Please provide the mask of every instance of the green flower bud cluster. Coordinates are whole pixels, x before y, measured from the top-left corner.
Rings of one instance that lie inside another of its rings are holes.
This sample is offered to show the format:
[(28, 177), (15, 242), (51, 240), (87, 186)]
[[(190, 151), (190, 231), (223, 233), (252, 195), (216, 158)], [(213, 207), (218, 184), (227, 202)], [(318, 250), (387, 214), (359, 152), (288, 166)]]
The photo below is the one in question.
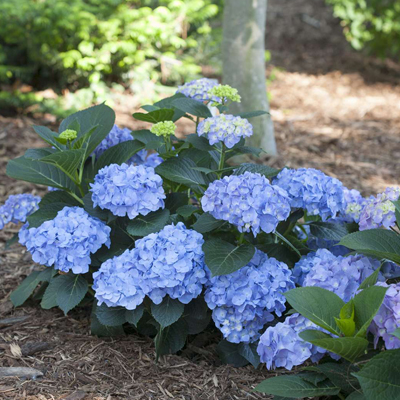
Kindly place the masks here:
[(215, 86), (208, 91), (208, 95), (212, 97), (216, 97), (220, 98), (220, 103), (216, 102), (215, 101), (212, 105), (224, 104), (228, 101), (236, 102), (240, 102), (242, 97), (238, 94), (238, 90), (228, 85), (220, 85), (222, 84)]
[(77, 138), (77, 131), (69, 129), (66, 129), (66, 130), (60, 133), (59, 136), (60, 139), (69, 140), (71, 141)]
[(159, 122), (155, 124), (151, 127), (150, 131), (157, 136), (162, 136), (167, 137), (175, 134), (176, 125), (171, 121), (162, 121), (164, 122)]

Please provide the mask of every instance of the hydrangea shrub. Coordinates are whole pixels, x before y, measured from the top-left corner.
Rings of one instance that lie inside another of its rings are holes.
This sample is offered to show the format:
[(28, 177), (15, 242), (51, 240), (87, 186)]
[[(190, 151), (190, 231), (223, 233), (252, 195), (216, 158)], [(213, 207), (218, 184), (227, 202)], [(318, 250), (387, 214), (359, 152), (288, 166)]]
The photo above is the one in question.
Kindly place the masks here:
[[(236, 365), (265, 363), (268, 369), (281, 368), (291, 369), (307, 361), (317, 365), (301, 382), (311, 390), (303, 396), (326, 395), (348, 396), (341, 388), (330, 386), (330, 377), (318, 362), (324, 357), (337, 368), (347, 368), (349, 363), (354, 364), (355, 372), (361, 374), (357, 361), (371, 347), (396, 351), (400, 346), (399, 292), (397, 280), (400, 261), (399, 219), (400, 213), (399, 188), (389, 188), (382, 194), (366, 199), (354, 189), (348, 189), (337, 179), (311, 168), (277, 170), (258, 163), (231, 164), (231, 157), (242, 154), (259, 155), (261, 150), (245, 146), (245, 138), (252, 135), (251, 119), (263, 114), (261, 110), (240, 115), (229, 114), (229, 105), (241, 99), (236, 89), (203, 78), (181, 86), (176, 94), (133, 114), (136, 119), (149, 123), (149, 128), (133, 132), (116, 126), (114, 112), (104, 104), (73, 114), (62, 122), (57, 133), (43, 126), (34, 128), (48, 147), (27, 150), (25, 155), (9, 162), (7, 172), (8, 176), (50, 188), (42, 198), (28, 194), (12, 195), (0, 209), (0, 228), (7, 229), (8, 223), (21, 223), (18, 239), (32, 255), (33, 260), (45, 268), (34, 270), (10, 296), (15, 306), (23, 304), (32, 293), (45, 309), (59, 306), (65, 312), (92, 304), (92, 333), (98, 335), (122, 334), (134, 330), (154, 337), (157, 356), (180, 351), (193, 336), (205, 330), (219, 332), (221, 342), (217, 347), (222, 359)], [(179, 136), (176, 123), (182, 117), (193, 121), (193, 133), (183, 137)], [(264, 382), (258, 389), (280, 397), (289, 395)]]

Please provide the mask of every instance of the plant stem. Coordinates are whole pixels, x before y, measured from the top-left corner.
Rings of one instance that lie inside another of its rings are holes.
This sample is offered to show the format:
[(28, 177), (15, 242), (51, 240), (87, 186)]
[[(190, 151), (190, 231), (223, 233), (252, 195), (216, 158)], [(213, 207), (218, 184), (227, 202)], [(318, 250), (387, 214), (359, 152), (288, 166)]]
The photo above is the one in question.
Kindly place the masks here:
[(238, 242), (239, 245), (243, 244), (245, 232), (242, 232), (240, 235)]
[(195, 133), (197, 133), (197, 129), (200, 121), (200, 117), (197, 117), (196, 120), (196, 128)]
[[(84, 205), (84, 204), (83, 200), (76, 195), (76, 194), (71, 191), (69, 191), (69, 194), (81, 204)], [(81, 191), (81, 188), (80, 189)]]
[[(226, 147), (224, 143), (222, 143), (222, 149), (220, 154), (220, 158), (218, 170), (222, 170), (224, 166), (225, 161), (225, 157)], [(220, 179), (222, 172), (218, 174)]]

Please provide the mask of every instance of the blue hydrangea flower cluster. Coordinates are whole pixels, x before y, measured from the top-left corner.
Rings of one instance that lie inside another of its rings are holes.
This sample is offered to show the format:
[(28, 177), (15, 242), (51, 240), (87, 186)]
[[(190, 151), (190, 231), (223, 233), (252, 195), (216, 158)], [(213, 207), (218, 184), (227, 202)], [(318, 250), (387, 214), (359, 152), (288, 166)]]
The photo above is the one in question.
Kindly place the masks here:
[(290, 371), (295, 366), (303, 364), (306, 360), (310, 359), (314, 362), (318, 362), (326, 352), (326, 350), (306, 342), (299, 337), (299, 333), (308, 329), (312, 329), (323, 330), (299, 314), (295, 313), (287, 317), (284, 322), (274, 325), (276, 326), (268, 327), (260, 339), (257, 349), (261, 362), (266, 363), (267, 369), (272, 369), (282, 367)]
[(320, 215), (323, 221), (336, 216), (338, 212), (344, 208), (344, 202), (343, 185), (339, 180), (325, 175), (321, 170), (301, 168), (296, 170), (292, 169), (283, 169), (277, 176), (273, 183), (287, 191), (291, 201), (291, 207), (306, 210), (309, 215)]
[(209, 185), (202, 198), (201, 202), (203, 210), (210, 213), (217, 219), (225, 220), (237, 227), (240, 232), (248, 232), (252, 231), (255, 236), (262, 230), (267, 233), (274, 232), (279, 222), (287, 219), (290, 213), (290, 208), (289, 199), (286, 192), (280, 188), (269, 183), (268, 179), (257, 173), (251, 173), (247, 171), (243, 174), (238, 176), (234, 175), (227, 176), (222, 179), (214, 181)]
[(38, 205), (41, 199), (39, 196), (34, 196), (30, 194), (19, 194), (17, 195), (12, 195), (6, 200), (5, 204), (0, 207), (0, 230), (2, 230), (6, 224), (11, 222), (17, 224), (20, 222), (26, 222), (27, 217), (38, 209)]
[(387, 187), (385, 192), (379, 194), (375, 197), (371, 197), (367, 202), (361, 213), (359, 223), (360, 230), (364, 230), (384, 227), (384, 228), (388, 229), (391, 227), (395, 226), (396, 219), (395, 214), (395, 207), (392, 201), (397, 201), (400, 196), (400, 188)]
[(360, 192), (354, 189), (350, 190), (344, 186), (343, 190), (344, 196), (344, 206), (342, 210), (339, 215), (339, 219), (345, 222), (350, 223), (354, 222), (359, 223), (361, 213), (367, 201), (361, 194)]
[(207, 135), (210, 145), (213, 145), (219, 142), (223, 142), (227, 148), (231, 148), (240, 141), (241, 138), (250, 137), (253, 133), (253, 128), (246, 118), (244, 119), (237, 116), (221, 114), (216, 116), (205, 119), (199, 124), (197, 130), (198, 136)]
[(126, 252), (122, 255), (106, 261), (94, 275), (94, 282), (95, 296), (101, 305), (102, 301), (111, 306), (123, 306), (134, 310), (143, 300), (144, 296), (148, 295), (155, 304), (160, 304), (167, 294), (173, 299), (177, 299), (186, 304), (201, 294), (204, 285), (208, 280), (208, 271), (205, 266), (202, 246), (204, 241), (202, 235), (195, 231), (185, 227), (180, 221), (177, 225), (167, 225), (160, 232), (149, 235), (136, 241), (135, 248)]
[[(380, 261), (359, 255), (343, 257), (334, 255), (326, 249), (319, 249), (314, 253), (310, 253), (295, 264), (293, 271), (296, 283), (302, 286), (317, 286), (333, 292), (347, 302), (355, 295), (360, 284), (380, 266)], [(383, 280), (382, 274), (379, 279)]]
[(390, 334), (400, 327), (400, 283), (388, 285), (384, 283), (376, 283), (379, 285), (388, 287), (382, 306), (374, 318), (369, 329), (375, 335), (374, 341), (376, 346), (380, 337), (382, 338), (385, 344), (386, 349), (390, 350), (400, 348), (400, 339)]
[(213, 310), (212, 318), (227, 340), (234, 343), (245, 342), (252, 342), (258, 339), (260, 330), (266, 322), (274, 320), (273, 312), (280, 317), (285, 309), (285, 299), (283, 292), (294, 288), (291, 271), (285, 264), (276, 260), (257, 250), (256, 254), (248, 265), (231, 274), (211, 278), (205, 293), (205, 300), (209, 308)]
[(191, 81), (183, 85), (178, 87), (177, 93), (181, 93), (188, 97), (202, 102), (206, 101), (210, 101), (210, 100), (219, 102), (221, 99), (214, 97), (210, 97), (208, 91), (215, 86), (218, 85), (218, 81), (215, 79), (202, 78), (200, 79)]
[(115, 164), (111, 164), (99, 170), (95, 177), (94, 181), (91, 185), (92, 199), (94, 206), (98, 206), (102, 209), (107, 209), (117, 216), (127, 216), (131, 219), (135, 218), (138, 214), (145, 215), (164, 207), (165, 192), (162, 186), (163, 182), (161, 177), (154, 172), (154, 168), (146, 167), (142, 165), (136, 166), (125, 164), (119, 165)]
[(64, 207), (53, 220), (46, 221), (37, 228), (29, 228), (27, 223), (19, 233), (19, 240), (21, 244), (26, 246), (28, 250), (32, 255), (32, 259), (37, 263), (48, 266), (54, 266), (55, 269), (65, 272), (72, 270), (73, 273), (79, 274), (88, 272), (91, 260), (90, 256), (102, 247), (102, 245), (110, 246), (110, 234), (111, 228), (98, 219), (90, 216), (82, 208), (76, 207)]
[[(101, 156), (105, 151), (112, 147), (116, 145), (133, 139), (133, 137), (130, 130), (126, 128), (120, 128), (115, 124), (110, 132), (102, 141), (93, 152), (97, 158)], [(140, 165), (150, 166), (154, 168), (158, 165), (163, 161), (158, 155), (157, 153), (149, 154), (146, 149), (141, 150), (128, 160), (127, 164)]]

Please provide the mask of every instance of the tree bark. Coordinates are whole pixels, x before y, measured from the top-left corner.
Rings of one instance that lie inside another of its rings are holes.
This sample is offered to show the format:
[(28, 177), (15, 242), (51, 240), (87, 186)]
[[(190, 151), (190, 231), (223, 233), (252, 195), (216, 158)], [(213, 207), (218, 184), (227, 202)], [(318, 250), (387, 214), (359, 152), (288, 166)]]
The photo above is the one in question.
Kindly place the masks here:
[[(230, 105), (230, 110), (234, 113), (262, 110), (269, 111), (269, 104), (267, 95), (265, 65), (265, 30), (267, 10), (267, 0), (225, 0), (223, 26), (223, 82), (237, 88), (242, 98), (241, 103), (234, 103)], [(250, 120), (254, 129), (254, 135), (248, 139), (251, 145), (263, 148), (267, 153), (273, 156), (277, 154), (273, 123), (269, 115), (263, 115)]]

